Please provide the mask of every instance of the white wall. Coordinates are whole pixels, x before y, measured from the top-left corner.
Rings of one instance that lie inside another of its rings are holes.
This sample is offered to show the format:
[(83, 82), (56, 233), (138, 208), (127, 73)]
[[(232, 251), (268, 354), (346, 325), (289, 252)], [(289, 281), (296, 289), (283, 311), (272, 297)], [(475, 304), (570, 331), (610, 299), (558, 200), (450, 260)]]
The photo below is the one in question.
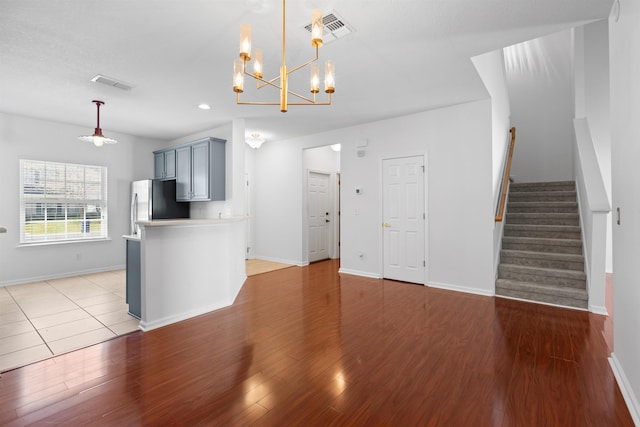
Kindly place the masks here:
[[(153, 177), (153, 152), (165, 143), (112, 132), (105, 130), (105, 134), (118, 140), (118, 144), (98, 147), (79, 141), (76, 136), (85, 134), (92, 129), (91, 124), (81, 127), (0, 113), (0, 225), (8, 227), (8, 233), (0, 235), (0, 285), (13, 284), (125, 267), (125, 245), (121, 236), (129, 233), (130, 181)], [(108, 198), (109, 232), (111, 240), (105, 241), (32, 246), (19, 246), (19, 162), (20, 158), (60, 162), (101, 165), (108, 167)]]
[[(491, 105), (489, 99), (422, 113), (265, 145), (256, 154), (255, 190), (256, 198), (256, 254), (266, 258), (302, 264), (305, 256), (302, 240), (303, 149), (335, 143), (342, 143), (341, 160), (341, 269), (375, 277), (382, 275), (382, 234), (381, 175), (382, 159), (402, 156), (425, 155), (427, 171), (428, 284), (492, 295), (494, 291), (493, 258), (492, 148)], [(366, 143), (364, 158), (357, 155), (358, 146)], [(361, 187), (363, 194), (356, 197), (354, 187)], [(364, 253), (363, 260), (358, 257), (359, 251)]]
[(503, 49), (501, 49), (471, 58), (491, 98), (492, 114), (492, 166), (493, 170), (492, 183), (494, 191), (494, 201), (496, 201), (501, 189), (500, 187), (506, 150), (510, 141), (509, 134), (509, 130), (511, 126), (510, 119), (511, 111), (505, 73)]
[(507, 81), (511, 110), (511, 123), (518, 129), (511, 174), (517, 182), (573, 180), (572, 152), (574, 105), (572, 59), (572, 43), (571, 30), (532, 40), (505, 49), (505, 60)]
[[(491, 98), (492, 120), (492, 183), (494, 208), (498, 204), (501, 193), (506, 157), (511, 137), (509, 130), (511, 128), (509, 94), (507, 89), (503, 50), (501, 49), (471, 58)], [(493, 251), (495, 276), (497, 276), (504, 225), (504, 221), (494, 223)]]
[(621, 223), (613, 225), (614, 315), (614, 350), (612, 356), (612, 365), (625, 399), (636, 424), (640, 425), (640, 343), (638, 336), (640, 322), (640, 287), (638, 283), (640, 272), (640, 201), (639, 193), (640, 185), (640, 120), (640, 79), (640, 5), (637, 1), (621, 0), (619, 21), (610, 21), (611, 130), (612, 172), (612, 206), (614, 211), (619, 206), (621, 213)]
[[(610, 100), (609, 49), (609, 23), (606, 19), (583, 26), (584, 50), (585, 115), (587, 119), (599, 166), (609, 203), (611, 203), (611, 129)], [(612, 272), (612, 226), (611, 215), (609, 215), (606, 243), (606, 271)], [(576, 113), (576, 119), (580, 117)]]

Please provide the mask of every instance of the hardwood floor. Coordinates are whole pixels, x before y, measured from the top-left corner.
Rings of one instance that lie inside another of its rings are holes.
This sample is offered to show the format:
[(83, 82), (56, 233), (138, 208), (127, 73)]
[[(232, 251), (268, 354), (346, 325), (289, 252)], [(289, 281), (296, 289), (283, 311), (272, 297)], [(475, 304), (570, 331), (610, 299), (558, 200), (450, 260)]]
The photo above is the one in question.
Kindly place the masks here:
[(303, 268), (293, 267), (248, 278), (234, 306), (145, 333), (134, 333), (2, 374), (0, 381), (0, 425), (185, 425), (280, 425), (513, 426), (630, 426), (634, 425), (607, 362), (607, 346), (603, 336), (604, 317), (583, 312), (498, 298), (482, 297), (402, 283), (337, 274), (338, 261), (325, 261)]

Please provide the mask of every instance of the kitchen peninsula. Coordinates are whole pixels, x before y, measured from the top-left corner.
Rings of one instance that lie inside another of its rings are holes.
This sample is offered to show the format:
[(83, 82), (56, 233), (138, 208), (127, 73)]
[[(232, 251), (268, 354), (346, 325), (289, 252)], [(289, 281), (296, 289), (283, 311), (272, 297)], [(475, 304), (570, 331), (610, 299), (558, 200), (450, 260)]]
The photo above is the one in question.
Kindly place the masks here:
[(245, 260), (245, 236), (246, 216), (216, 219), (182, 219), (145, 221), (137, 222), (141, 230), (140, 237), (124, 236), (128, 240), (140, 239), (140, 295), (141, 299), (140, 328), (146, 331), (225, 307), (232, 304), (246, 279)]

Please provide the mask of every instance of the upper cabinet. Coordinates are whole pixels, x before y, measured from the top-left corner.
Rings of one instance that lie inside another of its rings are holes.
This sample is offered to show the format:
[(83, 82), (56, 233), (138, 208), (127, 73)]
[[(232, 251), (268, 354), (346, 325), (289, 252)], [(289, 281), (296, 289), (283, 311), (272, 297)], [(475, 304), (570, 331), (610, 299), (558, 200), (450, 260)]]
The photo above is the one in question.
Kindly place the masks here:
[(225, 151), (226, 141), (218, 138), (207, 137), (175, 148), (176, 180), (176, 200), (181, 201), (208, 201), (225, 200)]
[(172, 179), (176, 179), (176, 149), (168, 149), (164, 150), (154, 151), (154, 179), (160, 179), (165, 180)]

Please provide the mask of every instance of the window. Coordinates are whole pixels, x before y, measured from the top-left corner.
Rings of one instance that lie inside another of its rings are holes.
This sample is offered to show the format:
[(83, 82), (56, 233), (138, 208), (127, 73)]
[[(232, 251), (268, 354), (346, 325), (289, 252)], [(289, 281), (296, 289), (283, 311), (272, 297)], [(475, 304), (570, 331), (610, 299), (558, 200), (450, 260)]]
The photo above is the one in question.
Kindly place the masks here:
[(26, 160), (20, 160), (21, 180), (20, 219), (20, 243), (36, 243), (103, 239), (108, 237), (107, 214), (107, 167)]

